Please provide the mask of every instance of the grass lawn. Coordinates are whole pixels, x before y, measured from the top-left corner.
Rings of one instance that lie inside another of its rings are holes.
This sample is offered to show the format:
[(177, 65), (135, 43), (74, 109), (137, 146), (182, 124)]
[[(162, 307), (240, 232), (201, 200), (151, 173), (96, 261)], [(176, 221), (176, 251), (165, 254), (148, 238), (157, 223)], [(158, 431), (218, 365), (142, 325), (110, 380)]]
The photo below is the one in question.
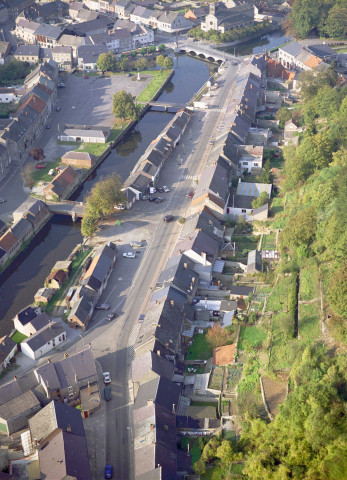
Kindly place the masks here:
[(114, 124), (112, 128), (109, 136), (107, 140), (109, 142), (114, 141), (118, 136), (127, 126), (131, 121), (131, 120), (122, 121), (119, 119), (117, 119)]
[(299, 312), (300, 316), (299, 327), (299, 332), (300, 340), (304, 341), (307, 344), (311, 344), (319, 337), (320, 333), (320, 314), (319, 301), (309, 304), (305, 304), (299, 305)]
[(137, 97), (137, 101), (142, 103), (149, 102), (157, 92), (160, 88), (171, 72), (171, 70), (155, 70), (151, 71), (144, 71), (139, 74), (146, 75), (150, 74), (153, 78), (149, 84), (145, 88)]
[(244, 350), (247, 345), (253, 346), (251, 347), (259, 346), (267, 336), (266, 332), (260, 327), (254, 326), (250, 326), (246, 327), (242, 326), (240, 330), (240, 334), (239, 338), (238, 349)]
[(262, 250), (271, 250), (276, 249), (276, 232), (272, 232), (272, 233), (263, 236), (262, 245)]
[(300, 292), (299, 299), (302, 300), (310, 300), (319, 296), (319, 271), (317, 265), (312, 265), (301, 269), (300, 275), (300, 289), (299, 294)]
[(108, 146), (108, 144), (88, 143), (83, 143), (79, 149), (78, 150), (78, 151), (83, 152), (87, 152), (91, 154), (96, 156), (100, 156), (106, 149)]
[(62, 163), (60, 158), (52, 162), (44, 162), (41, 162), (47, 164), (46, 165), (45, 169), (38, 169), (34, 168), (33, 177), (35, 181), (35, 185), (36, 185), (40, 182), (45, 182), (50, 183), (54, 177), (54, 174), (53, 176), (48, 174), (51, 168), (52, 169), (56, 170), (56, 167), (66, 167)]
[(228, 440), (232, 442), (236, 442), (236, 435), (235, 431), (231, 430), (223, 430), (223, 439)]
[(200, 444), (199, 439), (196, 439), (188, 437), (183, 437), (181, 442), (182, 446), (182, 447), (186, 449), (188, 444), (189, 444), (189, 450), (191, 457), (191, 464), (193, 465), (196, 461), (200, 459), (202, 451)]
[(15, 331), (15, 333), (11, 336), (12, 340), (18, 344), (20, 343), (27, 338), (27, 336), (17, 331)]
[(209, 406), (216, 407), (218, 406), (218, 402), (200, 402), (192, 401), (191, 404), (191, 406)]
[(277, 284), (272, 293), (268, 299), (267, 306), (267, 311), (271, 311), (276, 312), (286, 311), (288, 305), (288, 301), (290, 288), (294, 288), (294, 281), (293, 283), (294, 277), (290, 276), (280, 278)]
[(206, 334), (196, 334), (192, 344), (189, 348), (186, 359), (189, 360), (202, 360), (211, 358), (213, 353), (213, 348), (207, 343), (206, 338)]
[(81, 267), (85, 259), (90, 251), (90, 247), (84, 251), (80, 251), (74, 258), (72, 262), (71, 269), (71, 274), (64, 284), (53, 296), (47, 305), (46, 312), (49, 313), (53, 311), (57, 303), (61, 300), (65, 293), (67, 288), (73, 280), (76, 273)]
[(207, 469), (205, 473), (202, 475), (201, 476), (201, 480), (222, 480), (227, 477), (225, 477), (225, 470), (223, 469), (218, 465), (211, 468)]

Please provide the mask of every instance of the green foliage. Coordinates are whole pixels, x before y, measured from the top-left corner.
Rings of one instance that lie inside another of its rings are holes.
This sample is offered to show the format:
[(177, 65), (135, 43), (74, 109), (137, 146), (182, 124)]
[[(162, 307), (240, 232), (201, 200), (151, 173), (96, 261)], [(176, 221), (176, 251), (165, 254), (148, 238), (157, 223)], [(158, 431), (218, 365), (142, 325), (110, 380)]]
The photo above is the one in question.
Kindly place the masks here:
[(121, 71), (125, 71), (129, 70), (130, 62), (128, 57), (124, 55), (125, 56), (122, 56), (118, 63), (118, 67)]
[(262, 192), (257, 198), (252, 201), (252, 208), (255, 209), (260, 207), (268, 203), (269, 199), (268, 193), (266, 192)]
[(154, 46), (149, 46), (148, 49), (149, 54), (150, 53), (154, 53), (156, 51), (156, 47)]
[(259, 371), (260, 369), (260, 365), (259, 360), (255, 357), (248, 357), (248, 358), (243, 370), (243, 377), (238, 386), (238, 392), (241, 394), (246, 393), (250, 393), (256, 386), (259, 382), (260, 375)]
[(276, 119), (280, 121), (279, 122), (280, 128), (284, 128), (284, 123), (292, 118), (292, 113), (287, 107), (283, 107), (279, 109), (276, 114)]
[(290, 218), (285, 227), (279, 236), (279, 242), (282, 249), (290, 250), (301, 245), (309, 245), (313, 240), (315, 236), (317, 218), (316, 214), (316, 210), (314, 206), (311, 206), (303, 210), (301, 210)]
[(164, 68), (165, 68), (164, 64), (165, 60), (165, 57), (162, 55), (158, 55), (156, 59), (156, 63), (159, 67)]
[(172, 58), (168, 56), (168, 57), (165, 58), (163, 64), (164, 68), (167, 69), (167, 70), (172, 68), (173, 66), (173, 62)]
[(328, 292), (328, 297), (331, 306), (336, 313), (345, 319), (347, 319), (347, 262), (339, 268), (332, 272), (331, 273)]
[(20, 332), (19, 332), (16, 330), (12, 336), (11, 335), (11, 339), (16, 343), (19, 344), (27, 338), (27, 336)]
[(165, 50), (166, 47), (165, 46), (162, 42), (161, 45), (160, 43), (157, 47), (157, 50), (160, 52)]
[(324, 32), (328, 37), (337, 38), (347, 38), (347, 5), (342, 3), (337, 3), (331, 8), (325, 21), (324, 28)]
[(217, 449), (216, 454), (217, 457), (220, 458), (222, 464), (226, 465), (230, 465), (233, 459), (233, 449), (231, 443), (227, 440), (223, 440), (221, 444)]
[(113, 52), (109, 51), (111, 52), (99, 54), (99, 56), (96, 64), (97, 68), (103, 72), (109, 71), (114, 72), (117, 70), (117, 61), (115, 56)]
[(253, 326), (241, 326), (238, 347), (239, 350), (245, 350), (250, 347), (255, 347), (260, 346), (267, 336), (265, 331), (261, 327)]
[(345, 412), (345, 399), (346, 371), (346, 357), (327, 355), (325, 350), (319, 347), (307, 348), (301, 358), (299, 357), (291, 373), (291, 379), (294, 388), (285, 401), (274, 421), (268, 424), (259, 419), (248, 421), (243, 430), (241, 440), (246, 462), (243, 472), (250, 480), (267, 479), (298, 479), (311, 478), (317, 480), (338, 480), (344, 477), (347, 466), (347, 444), (345, 434), (347, 426)]
[(139, 52), (142, 56), (145, 56), (147, 53), (147, 48), (144, 47), (140, 49)]
[(135, 120), (137, 116), (137, 113), (134, 100), (131, 94), (126, 92), (127, 91), (123, 90), (113, 95), (113, 112), (116, 117), (124, 120), (129, 119)]
[(189, 30), (188, 35), (193, 38), (210, 40), (212, 42), (217, 44), (230, 42), (245, 38), (255, 34), (263, 34), (270, 31), (270, 24), (267, 20), (262, 22), (258, 22), (254, 25), (249, 27), (239, 28), (235, 28), (229, 31), (222, 33), (216, 30), (210, 30), (207, 32), (203, 32), (200, 26)]
[(147, 70), (148, 63), (146, 59), (144, 58), (139, 58), (135, 63), (134, 65), (135, 69), (139, 71), (143, 70)]
[(115, 174), (113, 174), (103, 179), (95, 184), (85, 202), (85, 209), (84, 216), (82, 220), (81, 231), (84, 237), (89, 237), (94, 234), (97, 228), (98, 221), (104, 217), (107, 217), (114, 213), (114, 206), (122, 202), (124, 198), (123, 192), (121, 191), (122, 185), (120, 177)]
[(15, 82), (21, 83), (21, 79), (24, 79), (26, 75), (30, 72), (32, 67), (27, 64), (26, 62), (22, 62), (18, 60), (14, 59), (9, 62), (2, 65), (0, 65), (0, 85), (7, 85), (11, 84)]
[(193, 465), (193, 468), (194, 472), (201, 475), (205, 473), (206, 469), (205, 465), (205, 461), (201, 458), (200, 459), (196, 461)]
[(319, 35), (331, 37), (344, 37), (346, 33), (347, 10), (344, 0), (316, 0), (313, 2), (310, 0), (296, 0), (292, 8), (292, 12), (287, 20), (287, 29), (297, 37), (304, 38), (314, 29), (318, 30)]

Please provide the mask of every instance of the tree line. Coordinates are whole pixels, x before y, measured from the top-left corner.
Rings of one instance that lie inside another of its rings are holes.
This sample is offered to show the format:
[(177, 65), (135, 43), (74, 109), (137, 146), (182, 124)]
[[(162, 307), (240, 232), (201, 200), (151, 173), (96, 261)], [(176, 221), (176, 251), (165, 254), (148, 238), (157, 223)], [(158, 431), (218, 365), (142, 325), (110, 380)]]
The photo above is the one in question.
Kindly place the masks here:
[(207, 32), (203, 31), (200, 26), (194, 28), (188, 31), (188, 35), (193, 38), (210, 40), (212, 42), (217, 44), (220, 43), (225, 43), (235, 41), (258, 33), (263, 34), (269, 31), (271, 26), (270, 22), (266, 21), (262, 22), (258, 22), (254, 25), (249, 27), (235, 28), (231, 30), (224, 33), (220, 32), (216, 30), (210, 30)]

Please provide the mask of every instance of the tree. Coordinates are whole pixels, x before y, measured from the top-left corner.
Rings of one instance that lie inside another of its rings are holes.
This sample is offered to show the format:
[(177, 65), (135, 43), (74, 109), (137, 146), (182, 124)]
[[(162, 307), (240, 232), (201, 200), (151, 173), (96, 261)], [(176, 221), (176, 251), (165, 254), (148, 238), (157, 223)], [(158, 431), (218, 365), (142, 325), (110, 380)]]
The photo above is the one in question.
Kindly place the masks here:
[(229, 333), (219, 325), (214, 325), (213, 327), (209, 328), (206, 335), (206, 339), (209, 344), (213, 347), (215, 348), (216, 347), (225, 345), (228, 341), (230, 337), (229, 338)]
[(148, 48), (148, 52), (151, 53), (157, 52), (156, 51), (156, 47), (154, 46), (149, 46)]
[(157, 55), (156, 61), (157, 65), (161, 68), (165, 68), (164, 61), (165, 63), (165, 57), (163, 55), (159, 55), (158, 57)]
[(29, 153), (32, 158), (37, 161), (42, 161), (45, 157), (43, 149), (39, 147), (34, 147), (36, 148), (31, 149)]
[(233, 459), (233, 450), (231, 444), (228, 440), (223, 440), (221, 444), (217, 449), (216, 456), (221, 459), (221, 463), (225, 465), (230, 465)]
[(272, 169), (270, 160), (266, 160), (265, 164), (263, 166), (262, 171), (260, 177), (260, 182), (262, 183), (266, 183), (268, 184), (273, 183), (274, 177), (273, 172), (272, 174)]
[(132, 57), (136, 57), (138, 53), (136, 50), (132, 50), (130, 54)]
[(163, 43), (159, 44), (157, 47), (157, 51), (161, 52), (165, 50), (166, 47), (165, 46)]
[(35, 184), (34, 174), (35, 168), (33, 163), (27, 163), (21, 171), (21, 175), (25, 186), (27, 186), (31, 191)]
[(114, 213), (114, 206), (122, 202), (124, 198), (124, 194), (122, 191), (122, 183), (120, 178), (117, 174), (113, 174), (105, 178), (103, 178), (95, 184), (85, 202), (84, 215), (81, 228), (82, 234), (86, 237), (92, 236), (96, 231), (98, 222), (104, 217), (107, 217)]
[(147, 48), (144, 47), (139, 50), (141, 51), (139, 51), (142, 56), (145, 56), (147, 53)]
[(171, 57), (166, 57), (164, 60), (163, 64), (164, 68), (168, 70), (172, 68), (173, 66), (173, 61)]
[(127, 71), (129, 68), (129, 60), (127, 56), (123, 56), (119, 61), (118, 66), (121, 71)]
[(103, 72), (110, 71), (115, 72), (117, 69), (117, 63), (116, 58), (113, 52), (109, 51), (111, 52), (105, 53), (103, 53), (99, 55), (96, 65), (99, 70)]
[(206, 471), (205, 463), (203, 459), (201, 457), (200, 459), (196, 461), (193, 465), (193, 468), (194, 472), (200, 475), (203, 475)]
[(266, 192), (261, 192), (261, 193), (257, 198), (252, 201), (252, 208), (255, 209), (260, 207), (268, 203), (269, 199), (268, 193)]
[(325, 28), (324, 26), (325, 33), (328, 37), (337, 38), (345, 38), (347, 35), (347, 6), (342, 4), (336, 3), (331, 9), (328, 14), (327, 18), (325, 22)]
[(138, 71), (145, 70), (147, 69), (147, 59), (143, 58), (139, 58), (135, 63), (134, 65), (135, 67)]
[(301, 245), (310, 245), (315, 236), (317, 219), (315, 207), (313, 206), (308, 207), (308, 208), (301, 210), (290, 218), (279, 236), (280, 243), (283, 248), (297, 247)]
[(289, 111), (287, 107), (283, 107), (279, 109), (276, 114), (276, 119), (279, 120), (281, 129), (282, 128), (284, 128), (284, 126), (285, 122), (292, 118), (292, 114), (290, 110)]
[(129, 119), (135, 120), (137, 117), (136, 107), (132, 95), (123, 90), (124, 91), (117, 92), (113, 97), (113, 112), (117, 118), (124, 119), (122, 120)]

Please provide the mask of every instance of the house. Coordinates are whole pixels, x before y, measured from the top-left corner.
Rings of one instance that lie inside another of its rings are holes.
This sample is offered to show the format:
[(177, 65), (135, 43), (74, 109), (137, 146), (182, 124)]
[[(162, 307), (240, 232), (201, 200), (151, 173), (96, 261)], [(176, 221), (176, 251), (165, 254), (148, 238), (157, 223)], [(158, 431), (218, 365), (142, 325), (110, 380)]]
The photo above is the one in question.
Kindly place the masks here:
[(186, 12), (184, 16), (189, 20), (197, 24), (204, 20), (206, 16), (209, 12), (209, 10), (208, 6), (201, 6), (201, 7), (190, 9)]
[(101, 53), (108, 53), (108, 48), (102, 44), (98, 45), (80, 45), (77, 49), (78, 63), (78, 67), (84, 70), (95, 70), (97, 61)]
[(172, 285), (184, 293), (189, 297), (194, 298), (198, 286), (199, 276), (197, 272), (194, 270), (195, 264), (190, 258), (185, 255), (180, 256), (175, 256), (170, 258), (160, 275), (156, 287)]
[(70, 313), (68, 317), (68, 323), (71, 328), (75, 328), (80, 327), (84, 330), (87, 328), (97, 302), (98, 296), (92, 290), (87, 294), (83, 295), (79, 300), (74, 303)]
[(10, 361), (14, 356), (17, 352), (17, 343), (13, 341), (10, 337), (6, 335), (1, 338), (0, 339), (0, 367), (1, 371), (6, 369), (7, 367), (10, 363)]
[(25, 11), (25, 15), (30, 19), (37, 20), (44, 22), (50, 23), (50, 21), (56, 21), (57, 18), (65, 17), (68, 13), (68, 5), (64, 2), (60, 0), (55, 0), (54, 2), (36, 3), (29, 8)]
[[(93, 388), (97, 384), (98, 378), (93, 354), (90, 347), (87, 347), (72, 355), (65, 354), (64, 359), (54, 363), (50, 361), (39, 367), (34, 371), (37, 380), (44, 390), (47, 398), (58, 400), (65, 404), (69, 402), (77, 402), (81, 397), (81, 391), (88, 392), (88, 387)], [(83, 410), (83, 402), (81, 405), (82, 411), (89, 412), (97, 408), (100, 404), (100, 395), (93, 393), (94, 406), (92, 410), (88, 404), (88, 409)]]
[(70, 166), (68, 166), (62, 170), (54, 177), (52, 181), (48, 186), (43, 189), (43, 193), (46, 199), (56, 201), (60, 199), (68, 197), (72, 192), (74, 188), (78, 185), (79, 181), (79, 173)]
[(224, 226), (219, 219), (214, 216), (211, 211), (208, 207), (204, 207), (202, 211), (193, 214), (187, 217), (184, 224), (180, 234), (180, 238), (186, 238), (190, 236), (195, 231), (201, 230), (220, 244), (223, 242)]
[(12, 88), (0, 87), (0, 102), (3, 103), (8, 103), (15, 102), (18, 98), (14, 88)]
[(85, 125), (65, 124), (63, 131), (58, 137), (61, 141), (75, 142), (96, 143), (106, 143), (108, 137), (111, 129), (107, 126)]
[(90, 289), (100, 296), (102, 292), (105, 288), (108, 280), (110, 276), (116, 260), (116, 246), (111, 243), (99, 248), (96, 252), (92, 262), (89, 267), (82, 280), (81, 284)]
[(181, 14), (173, 12), (164, 11), (157, 19), (157, 29), (165, 32), (172, 33), (191, 29), (194, 26), (191, 21), (186, 18)]
[[(40, 446), (39, 455), (41, 478), (48, 480), (64, 480), (68, 478), (79, 480), (91, 480), (92, 478), (89, 462), (87, 443), (85, 436), (78, 436), (60, 429), (56, 429), (53, 433), (44, 440)], [(57, 461), (52, 462), (52, 458), (57, 458)]]
[(68, 29), (70, 34), (71, 33), (77, 36), (90, 36), (100, 34), (104, 34), (108, 32), (108, 30), (113, 28), (114, 24), (114, 20), (110, 17), (103, 15), (98, 15), (97, 18), (83, 22), (75, 24), (70, 25)]
[(252, 213), (260, 214), (264, 212), (264, 208), (260, 206), (260, 210), (257, 212), (253, 211), (252, 205), (252, 201), (258, 197), (262, 192), (266, 192), (270, 198), (271, 196), (272, 184), (262, 184), (243, 182), (240, 181), (237, 187), (236, 193), (234, 193), (230, 196), (228, 205), (226, 211), (227, 215), (231, 215), (232, 218), (236, 218), (241, 215), (249, 221), (252, 221)]
[(132, 191), (136, 196), (136, 200), (139, 200), (148, 188), (151, 181), (149, 177), (144, 175), (140, 173), (136, 174), (131, 174), (124, 183), (123, 186), (124, 191), (128, 189)]
[(123, 201), (123, 204), (125, 204), (127, 209), (130, 209), (134, 204), (136, 200), (136, 193), (130, 189), (128, 188), (123, 191), (125, 198)]
[(96, 163), (97, 157), (87, 152), (69, 151), (64, 154), (61, 158), (63, 164), (70, 165), (79, 168), (84, 168), (88, 169), (92, 167)]
[(73, 55), (72, 54), (72, 47), (70, 46), (65, 46), (57, 45), (53, 47), (52, 52), (52, 57), (54, 61), (58, 64), (59, 68), (64, 70), (68, 70), (72, 68)]
[(31, 390), (22, 393), (15, 383), (11, 383), (3, 386), (0, 392), (0, 431), (6, 435), (10, 435), (27, 426), (28, 419), (36, 413), (41, 408), (40, 403), (37, 398)]
[(210, 5), (209, 12), (206, 16), (205, 20), (201, 24), (201, 29), (206, 32), (212, 30), (216, 30), (222, 33), (238, 28), (244, 28), (252, 26), (254, 23), (254, 6), (249, 4), (244, 4), (235, 6), (232, 8), (228, 8), (226, 4), (222, 2), (217, 2)]
[(262, 272), (262, 259), (261, 252), (257, 250), (253, 250), (253, 251), (248, 252), (247, 267), (247, 272), (248, 274), (252, 274)]
[(289, 82), (292, 82), (295, 76), (295, 73), (288, 70), (279, 62), (271, 58), (267, 58), (266, 69), (266, 76), (272, 78), (279, 78), (283, 80), (284, 81), (285, 80)]
[(35, 293), (34, 298), (34, 302), (43, 303), (47, 304), (55, 293), (55, 291), (44, 287), (42, 287)]
[(299, 139), (300, 138), (299, 133), (302, 133), (303, 130), (302, 127), (299, 127), (297, 122), (293, 119), (289, 119), (285, 124), (284, 131), (284, 141), (285, 145), (287, 145), (291, 143), (294, 145), (298, 145)]
[(51, 320), (47, 313), (43, 312), (33, 318), (21, 328), (21, 333), (22, 333), (28, 337), (36, 333), (44, 327), (48, 325), (49, 324)]
[(15, 50), (14, 56), (17, 60), (30, 63), (30, 64), (34, 64), (39, 62), (40, 54), (40, 46), (38, 45), (22, 45), (18, 47), (17, 46), (16, 52)]
[(238, 173), (242, 174), (246, 171), (251, 174), (252, 173), (260, 173), (263, 165), (263, 153), (264, 147), (257, 145), (236, 145), (235, 148), (238, 159)]
[(40, 25), (40, 23), (34, 22), (33, 22), (22, 17), (20, 17), (16, 19), (15, 35), (21, 38), (25, 41), (30, 44), (35, 44), (36, 42), (35, 32)]
[(66, 28), (58, 26), (49, 24), (41, 23), (35, 31), (34, 36), (35, 34), (37, 44), (43, 47), (52, 49), (54, 47), (58, 45), (58, 41), (61, 36), (64, 32)]
[(221, 366), (233, 364), (235, 361), (236, 345), (234, 342), (234, 344), (218, 347), (213, 349), (213, 357), (212, 364), (216, 366)]
[(59, 38), (58, 43), (58, 45), (63, 46), (67, 46), (71, 48), (72, 50), (73, 61), (77, 60), (78, 54), (78, 47), (82, 45), (91, 45), (92, 43), (89, 37), (77, 37), (74, 35), (68, 34), (64, 34)]
[(52, 289), (56, 289), (57, 290), (61, 288), (65, 282), (68, 276), (66, 272), (62, 270), (55, 270), (57, 271), (52, 271), (48, 276), (45, 281), (45, 287)]
[(0, 64), (4, 64), (7, 58), (10, 53), (11, 47), (10, 43), (5, 41), (0, 41)]
[(259, 146), (266, 146), (268, 143), (270, 136), (271, 138), (272, 133), (271, 129), (267, 128), (264, 128), (250, 127), (247, 134), (246, 139), (246, 143), (249, 144)]
[(85, 5), (82, 2), (74, 1), (69, 4), (69, 16), (74, 20), (80, 20), (79, 17), (81, 10), (87, 11), (88, 12), (89, 11)]
[(175, 369), (174, 363), (170, 362), (167, 358), (162, 357), (155, 352), (148, 351), (143, 355), (135, 358), (132, 363), (132, 374), (131, 376), (133, 384), (141, 385), (150, 381), (158, 377), (162, 377), (167, 379), (171, 381), (174, 377), (174, 373)]
[(27, 336), (26, 329), (26, 325), (39, 315), (41, 314), (41, 310), (40, 307), (38, 307), (28, 306), (23, 309), (19, 312), (18, 312), (13, 321), (14, 321), (14, 328), (21, 333), (22, 333)]
[(51, 322), (29, 337), (22, 342), (21, 343), (21, 350), (25, 355), (34, 360), (35, 360), (41, 357), (46, 353), (51, 350), (56, 346), (63, 342), (66, 338), (66, 333), (65, 329), (62, 324), (58, 321), (54, 322)]
[(42, 223), (49, 217), (49, 212), (48, 208), (46, 204), (40, 200), (36, 199), (32, 197), (28, 197), (13, 213), (13, 218), (14, 222), (18, 222), (20, 219), (24, 218), (28, 220), (32, 224), (34, 231), (41, 227)]

